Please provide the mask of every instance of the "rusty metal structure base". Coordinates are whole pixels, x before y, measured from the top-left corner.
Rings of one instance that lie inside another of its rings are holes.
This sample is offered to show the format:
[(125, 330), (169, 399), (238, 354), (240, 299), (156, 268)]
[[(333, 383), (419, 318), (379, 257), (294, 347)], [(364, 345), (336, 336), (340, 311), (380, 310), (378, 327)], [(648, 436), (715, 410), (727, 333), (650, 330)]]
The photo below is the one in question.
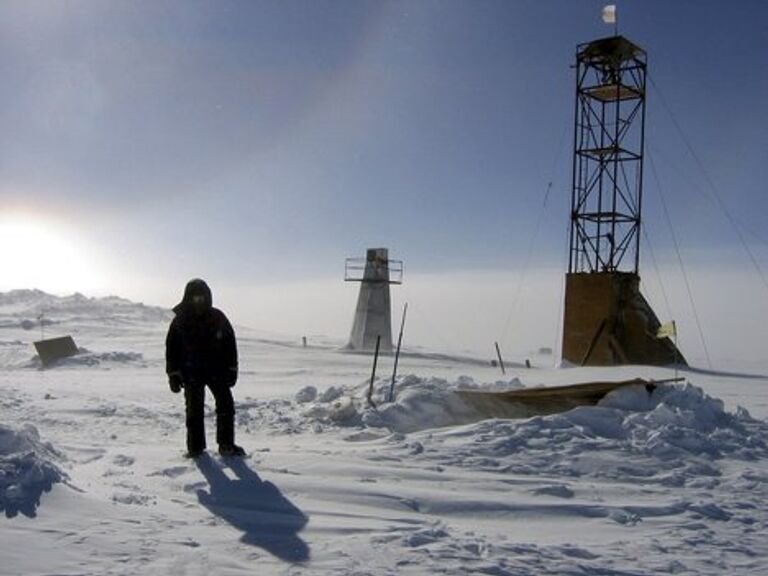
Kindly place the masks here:
[(588, 272), (570, 273), (566, 275), (565, 303), (563, 333), (563, 360), (582, 366), (606, 366), (632, 364), (653, 365), (686, 364), (685, 359), (670, 338), (656, 338), (660, 322), (650, 305), (639, 291), (640, 277), (635, 272), (608, 272)]

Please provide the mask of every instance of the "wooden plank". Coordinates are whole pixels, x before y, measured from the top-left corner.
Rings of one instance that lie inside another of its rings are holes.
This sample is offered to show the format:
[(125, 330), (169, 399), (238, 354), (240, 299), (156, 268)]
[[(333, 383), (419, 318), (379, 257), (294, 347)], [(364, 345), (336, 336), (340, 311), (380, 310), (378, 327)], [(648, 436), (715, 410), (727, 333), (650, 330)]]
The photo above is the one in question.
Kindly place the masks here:
[(642, 96), (640, 89), (622, 84), (621, 85), (613, 84), (607, 84), (605, 85), (600, 85), (588, 88), (584, 91), (591, 97), (603, 102), (613, 102), (619, 100), (623, 100), (636, 99)]
[(578, 406), (597, 404), (605, 395), (614, 390), (628, 386), (643, 386), (650, 393), (657, 384), (682, 380), (678, 378), (659, 381), (650, 381), (639, 378), (624, 381), (590, 382), (552, 387), (530, 388), (500, 392), (492, 392), (476, 390), (456, 390), (459, 396), (483, 415), (487, 417), (512, 418), (520, 418), (557, 413), (569, 410)]

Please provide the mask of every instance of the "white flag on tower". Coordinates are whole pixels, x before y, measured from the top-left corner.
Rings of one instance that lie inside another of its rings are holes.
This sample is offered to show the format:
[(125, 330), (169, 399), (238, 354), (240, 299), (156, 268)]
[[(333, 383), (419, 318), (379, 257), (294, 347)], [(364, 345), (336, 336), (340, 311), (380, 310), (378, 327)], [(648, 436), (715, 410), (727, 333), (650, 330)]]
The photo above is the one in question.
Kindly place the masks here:
[(602, 14), (602, 19), (604, 23), (609, 24), (616, 24), (616, 5), (610, 4), (612, 5), (607, 5), (603, 7)]

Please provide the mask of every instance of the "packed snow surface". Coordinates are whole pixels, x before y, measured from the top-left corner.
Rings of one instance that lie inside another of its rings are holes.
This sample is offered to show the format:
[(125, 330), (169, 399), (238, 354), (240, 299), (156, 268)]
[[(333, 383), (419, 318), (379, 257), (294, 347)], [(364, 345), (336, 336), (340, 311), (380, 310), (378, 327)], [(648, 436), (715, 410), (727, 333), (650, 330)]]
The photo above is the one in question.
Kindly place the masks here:
[[(402, 359), (390, 402), (392, 358), (379, 359), (379, 377), (369, 390), (370, 357), (342, 352), (338, 342), (316, 338), (304, 349), (299, 339), (238, 327), (242, 374), (235, 389), (238, 440), (250, 453), (245, 459), (220, 458), (215, 451), (213, 406), (207, 405), (209, 452), (197, 461), (184, 459), (183, 397), (169, 392), (164, 373), (163, 345), (170, 312), (114, 298), (54, 297), (34, 290), (0, 294), (0, 503), (6, 517), (2, 519), (2, 574), (338, 574), (342, 575), (427, 574), (768, 574), (768, 510), (768, 402), (765, 375), (688, 370), (688, 382), (660, 385), (650, 393), (642, 386), (625, 387), (607, 395), (599, 404), (552, 415), (512, 420), (487, 418), (462, 401), (456, 390), (506, 391), (531, 386), (634, 378), (667, 379), (672, 371), (658, 368), (564, 369), (540, 366), (551, 358), (534, 356), (534, 367), (503, 378), (482, 359), (409, 349)], [(31, 345), (43, 329), (50, 337), (73, 334), (82, 353), (43, 370)]]

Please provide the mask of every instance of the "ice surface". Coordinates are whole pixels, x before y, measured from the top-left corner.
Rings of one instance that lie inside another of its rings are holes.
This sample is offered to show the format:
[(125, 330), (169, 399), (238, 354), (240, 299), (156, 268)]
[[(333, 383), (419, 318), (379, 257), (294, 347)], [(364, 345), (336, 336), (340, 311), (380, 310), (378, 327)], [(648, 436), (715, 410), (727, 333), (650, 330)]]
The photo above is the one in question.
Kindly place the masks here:
[[(453, 391), (466, 388), (497, 390), (588, 381), (670, 377), (669, 370), (641, 367), (610, 369), (520, 368), (503, 381), (489, 363), (441, 352), (403, 355), (392, 402), (388, 402), (392, 358), (381, 357), (372, 397), (375, 408), (367, 404), (371, 358), (342, 353), (330, 338), (304, 349), (299, 337), (268, 335), (238, 325), (242, 373), (235, 390), (238, 440), (251, 454), (243, 460), (219, 458), (213, 450), (197, 462), (184, 459), (183, 398), (169, 392), (164, 373), (163, 344), (170, 313), (120, 299), (56, 298), (33, 290), (0, 294), (0, 482), (5, 518), (1, 529), (2, 573), (15, 574), (300, 574), (368, 575), (401, 574), (758, 574), (768, 572), (765, 502), (768, 498), (768, 379), (758, 374), (688, 371), (688, 383), (659, 386), (651, 395), (642, 387), (622, 388), (598, 404), (564, 413), (518, 420), (483, 419)], [(46, 370), (35, 364), (31, 342), (38, 337), (40, 309), (49, 334), (72, 333), (86, 353)], [(209, 445), (213, 448), (214, 409), (209, 397), (206, 409)]]

